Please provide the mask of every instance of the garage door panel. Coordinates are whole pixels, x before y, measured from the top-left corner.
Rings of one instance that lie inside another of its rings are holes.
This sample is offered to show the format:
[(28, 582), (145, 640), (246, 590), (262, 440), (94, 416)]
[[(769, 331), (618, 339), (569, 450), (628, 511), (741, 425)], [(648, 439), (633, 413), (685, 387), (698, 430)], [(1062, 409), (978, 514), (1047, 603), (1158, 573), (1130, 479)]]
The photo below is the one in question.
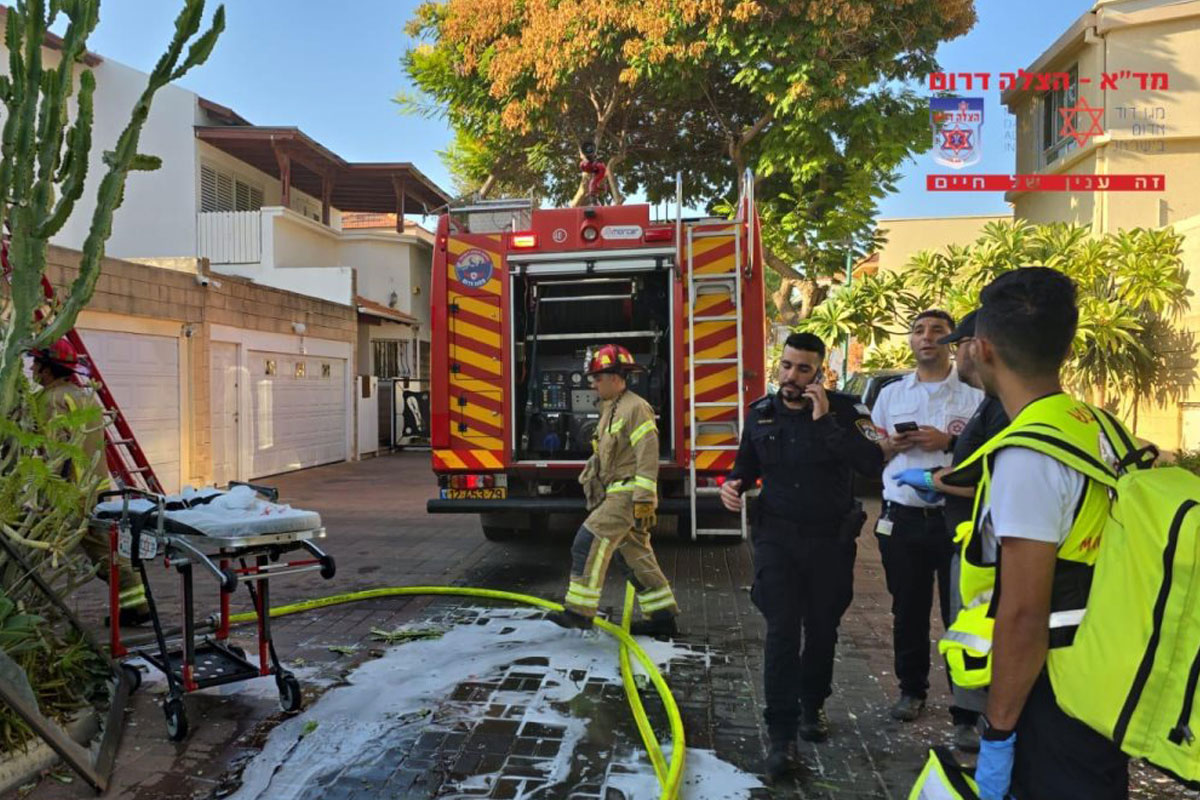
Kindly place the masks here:
[(251, 440), (251, 473), (256, 477), (327, 463), (342, 461), (347, 458), (346, 431), (345, 360), (250, 351), (252, 421)]
[(179, 345), (177, 338), (124, 332), (81, 329), (80, 334), (93, 360), (117, 402), (165, 490), (170, 492), (179, 491), (181, 479), (181, 435)]

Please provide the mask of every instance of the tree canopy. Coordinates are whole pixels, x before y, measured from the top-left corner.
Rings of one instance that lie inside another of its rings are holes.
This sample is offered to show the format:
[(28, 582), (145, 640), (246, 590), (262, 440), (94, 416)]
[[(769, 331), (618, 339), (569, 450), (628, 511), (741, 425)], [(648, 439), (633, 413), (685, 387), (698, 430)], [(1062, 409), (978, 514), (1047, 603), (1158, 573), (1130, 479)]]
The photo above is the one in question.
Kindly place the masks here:
[(864, 253), (873, 239), (872, 220), (878, 199), (893, 188), (903, 159), (929, 145), (926, 101), (906, 86), (934, 69), (937, 44), (967, 32), (975, 20), (973, 0), (495, 0), (451, 0), (420, 5), (408, 31), (419, 40), (403, 57), (407, 73), (424, 96), (403, 95), (398, 99), (409, 110), (446, 115), (457, 136), (446, 156), (461, 189), (486, 193), (498, 187), (537, 194), (553, 202), (581, 202), (585, 192), (575, 163), (580, 140), (590, 139), (607, 160), (615, 199), (640, 191), (653, 203), (674, 195), (674, 173), (684, 173), (685, 201), (711, 207), (731, 199), (744, 168), (754, 169), (768, 261), (788, 283), (836, 271), (848, 247)]
[(917, 253), (902, 271), (881, 273), (856, 280), (852, 287), (837, 289), (798, 326), (830, 341), (844, 341), (848, 335), (869, 346), (864, 366), (879, 368), (911, 364), (911, 353), (894, 338), (905, 334), (907, 322), (923, 309), (939, 306), (959, 318), (977, 306), (980, 290), (1001, 273), (1028, 265), (1042, 265), (1061, 270), (1075, 281), (1079, 292), (1080, 320), (1071, 357), (1067, 365), (1067, 380), (1098, 402), (1117, 404), (1123, 400), (1136, 421), (1136, 400), (1151, 397), (1159, 402), (1179, 398), (1195, 376), (1194, 338), (1179, 325), (1190, 292), (1181, 254), (1182, 236), (1171, 229), (1134, 229), (1095, 237), (1084, 227), (1059, 223), (1040, 226), (1019, 220), (988, 223), (976, 243)]

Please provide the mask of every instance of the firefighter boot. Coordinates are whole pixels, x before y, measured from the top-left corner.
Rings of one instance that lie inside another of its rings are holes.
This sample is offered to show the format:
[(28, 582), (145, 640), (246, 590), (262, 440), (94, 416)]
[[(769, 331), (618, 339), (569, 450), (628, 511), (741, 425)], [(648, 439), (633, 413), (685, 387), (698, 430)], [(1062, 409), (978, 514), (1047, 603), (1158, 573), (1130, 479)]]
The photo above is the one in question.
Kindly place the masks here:
[(680, 635), (676, 622), (676, 615), (667, 609), (653, 612), (649, 617), (632, 623), (630, 627), (630, 634), (657, 637), (663, 636), (670, 637)]
[(768, 783), (775, 783), (797, 770), (798, 765), (796, 744), (794, 740), (787, 741), (773, 741), (765, 765), (765, 772)]
[(822, 707), (810, 707), (806, 706), (802, 710), (799, 728), (799, 737), (806, 742), (824, 742), (829, 736), (829, 724), (828, 719)]
[(560, 611), (553, 611), (546, 614), (545, 619), (567, 629), (573, 629), (590, 630), (593, 626), (593, 620), (590, 618), (568, 609)]

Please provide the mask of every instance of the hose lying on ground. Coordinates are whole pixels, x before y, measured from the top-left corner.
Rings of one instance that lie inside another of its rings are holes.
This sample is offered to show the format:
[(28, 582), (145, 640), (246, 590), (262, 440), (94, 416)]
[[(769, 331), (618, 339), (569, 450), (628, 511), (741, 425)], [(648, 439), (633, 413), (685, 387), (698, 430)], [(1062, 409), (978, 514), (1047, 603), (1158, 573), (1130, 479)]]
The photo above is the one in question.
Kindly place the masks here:
[[(596, 618), (595, 626), (616, 639), (620, 645), (619, 657), (622, 679), (632, 712), (662, 789), (660, 800), (676, 800), (682, 781), (686, 748), (682, 720), (676, 703), (660, 671), (640, 646), (628, 633), (633, 604), (634, 592), (632, 585), (627, 585), (621, 626)], [(447, 586), (404, 586), (372, 589), (308, 600), (269, 609), (271, 618), (347, 603), (383, 597), (421, 595), (465, 596), (515, 602), (551, 610), (563, 610), (560, 604), (533, 596), (497, 590)], [(672, 738), (671, 759), (668, 767), (660, 745), (654, 734), (633, 680), (630, 653), (638, 660), (647, 672), (664, 705), (670, 724)], [(254, 612), (230, 615), (230, 623), (254, 622), (257, 618)]]

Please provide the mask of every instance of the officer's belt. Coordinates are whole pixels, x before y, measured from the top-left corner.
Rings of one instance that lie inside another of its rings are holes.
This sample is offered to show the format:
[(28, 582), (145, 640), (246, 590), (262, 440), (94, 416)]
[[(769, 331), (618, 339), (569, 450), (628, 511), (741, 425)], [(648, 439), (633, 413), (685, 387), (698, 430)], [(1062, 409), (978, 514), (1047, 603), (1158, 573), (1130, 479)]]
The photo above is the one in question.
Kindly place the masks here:
[(928, 507), (918, 507), (910, 506), (890, 501), (886, 501), (884, 505), (884, 511), (887, 518), (891, 519), (895, 519), (899, 517), (917, 517), (926, 518), (942, 516), (944, 512), (944, 508), (940, 506)]

